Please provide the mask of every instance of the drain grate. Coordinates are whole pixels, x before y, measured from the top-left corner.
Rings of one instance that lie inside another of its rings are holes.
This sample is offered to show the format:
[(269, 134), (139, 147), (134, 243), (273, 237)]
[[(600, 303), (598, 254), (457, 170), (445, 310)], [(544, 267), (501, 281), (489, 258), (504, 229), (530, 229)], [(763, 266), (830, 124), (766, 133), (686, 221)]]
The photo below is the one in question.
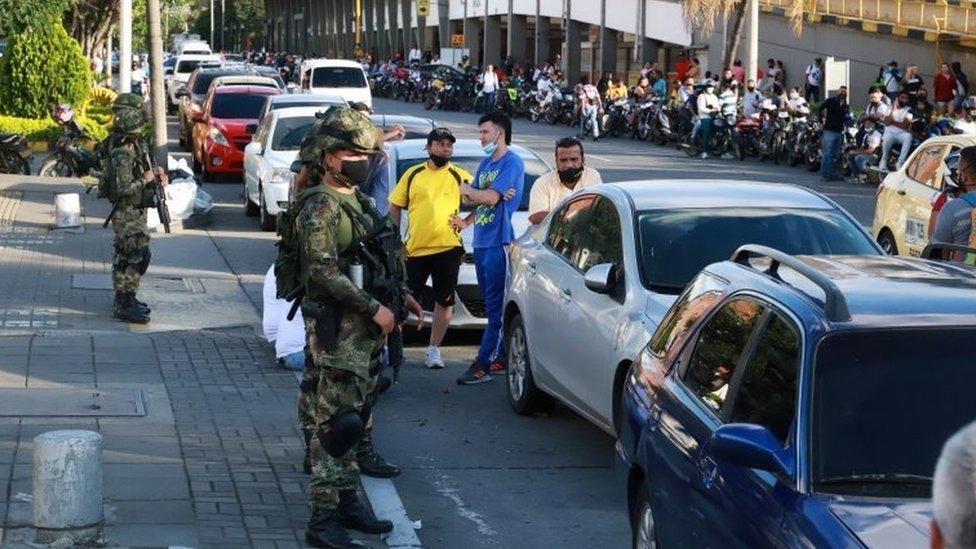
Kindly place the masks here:
[[(195, 277), (143, 277), (140, 288), (164, 292), (201, 294), (207, 292), (201, 280)], [(77, 273), (72, 276), (72, 288), (86, 290), (113, 290), (111, 275), (105, 274), (87, 274)]]
[(114, 389), (34, 388), (0, 388), (0, 417), (113, 417), (146, 416), (146, 411), (142, 391), (138, 389)]

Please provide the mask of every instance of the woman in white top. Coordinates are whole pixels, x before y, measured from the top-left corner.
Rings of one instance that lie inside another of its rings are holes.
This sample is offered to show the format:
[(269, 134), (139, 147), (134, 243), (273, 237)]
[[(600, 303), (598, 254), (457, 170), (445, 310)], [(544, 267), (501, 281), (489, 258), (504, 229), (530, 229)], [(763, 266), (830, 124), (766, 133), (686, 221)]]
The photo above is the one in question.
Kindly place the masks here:
[(486, 114), (494, 111), (496, 103), (496, 93), (499, 86), (499, 82), (493, 66), (494, 65), (486, 65), (485, 71), (482, 76), (483, 86), (484, 113)]
[(710, 147), (710, 140), (714, 114), (719, 113), (719, 102), (718, 97), (714, 94), (715, 88), (713, 81), (709, 81), (705, 83), (705, 88), (698, 97), (697, 102), (697, 107), (701, 128), (701, 158), (708, 158), (708, 151)]

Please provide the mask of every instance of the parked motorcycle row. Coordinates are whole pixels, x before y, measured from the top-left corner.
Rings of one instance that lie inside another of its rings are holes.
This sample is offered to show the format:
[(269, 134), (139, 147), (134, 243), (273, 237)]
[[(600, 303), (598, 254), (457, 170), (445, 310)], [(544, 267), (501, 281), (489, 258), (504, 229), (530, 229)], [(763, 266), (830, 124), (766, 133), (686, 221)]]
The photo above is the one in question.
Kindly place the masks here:
[[(72, 111), (68, 110), (63, 116), (55, 116), (55, 120), (62, 128), (61, 136), (50, 146), (50, 151), (41, 163), (36, 175), (47, 177), (81, 177), (89, 175), (100, 164), (97, 155), (86, 147), (92, 140), (75, 121)], [(32, 153), (25, 136), (18, 134), (0, 134), (0, 173), (31, 175), (30, 160)]]

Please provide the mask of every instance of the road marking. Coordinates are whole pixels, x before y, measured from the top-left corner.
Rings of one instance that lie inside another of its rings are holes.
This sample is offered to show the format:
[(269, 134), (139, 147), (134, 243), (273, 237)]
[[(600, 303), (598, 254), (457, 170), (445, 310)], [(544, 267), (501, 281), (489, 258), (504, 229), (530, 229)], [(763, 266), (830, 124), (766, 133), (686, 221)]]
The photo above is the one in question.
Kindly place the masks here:
[(393, 524), (393, 530), (385, 539), (387, 546), (393, 548), (419, 548), (423, 547), (408, 516), (400, 498), (392, 481), (388, 479), (378, 479), (362, 475), (361, 479), (364, 490), (377, 517), (381, 519), (390, 520)]
[(586, 156), (590, 158), (592, 158), (603, 161), (609, 163), (613, 161), (608, 158), (592, 154), (587, 154)]
[(488, 538), (493, 542), (497, 533), (486, 521), (483, 516), (467, 507), (457, 488), (449, 484), (449, 478), (445, 475), (441, 475), (435, 482), (435, 487), (439, 493), (452, 501), (457, 508), (458, 514), (474, 523), (477, 527), (480, 534)]

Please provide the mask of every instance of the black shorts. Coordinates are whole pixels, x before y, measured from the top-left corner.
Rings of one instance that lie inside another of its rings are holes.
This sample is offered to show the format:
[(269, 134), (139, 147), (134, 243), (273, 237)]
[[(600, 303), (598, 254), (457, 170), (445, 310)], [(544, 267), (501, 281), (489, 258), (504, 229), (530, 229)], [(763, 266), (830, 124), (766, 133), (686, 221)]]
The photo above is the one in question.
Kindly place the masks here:
[(423, 296), (431, 291), (426, 288), (428, 277), (432, 283), (432, 301), (440, 304), (445, 307), (453, 305), (459, 270), (464, 251), (461, 246), (435, 254), (406, 258), (406, 264), (409, 287), (419, 300), (426, 301)]

